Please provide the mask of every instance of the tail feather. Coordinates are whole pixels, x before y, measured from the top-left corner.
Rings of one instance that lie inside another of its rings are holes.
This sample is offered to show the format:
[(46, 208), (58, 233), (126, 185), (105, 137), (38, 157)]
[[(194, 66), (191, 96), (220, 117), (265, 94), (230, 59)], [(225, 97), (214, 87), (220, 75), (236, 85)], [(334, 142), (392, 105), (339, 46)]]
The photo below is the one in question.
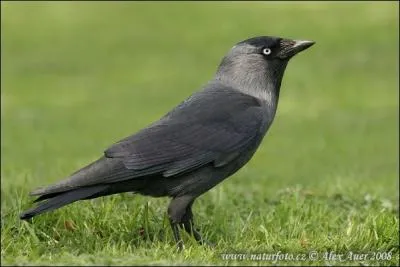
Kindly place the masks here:
[(56, 196), (58, 196), (67, 192), (69, 191), (64, 191), (66, 192), (55, 193), (45, 194), (41, 195), (36, 199), (32, 202), (35, 203), (40, 202), (46, 199), (53, 198)]
[[(80, 200), (84, 199), (99, 193), (107, 189), (109, 185), (96, 185), (98, 186), (84, 187), (62, 193), (60, 193), (49, 199), (41, 203), (36, 207), (30, 209), (24, 212), (20, 215), (20, 219), (27, 220), (37, 215), (54, 210), (66, 205), (74, 202)], [(45, 198), (41, 197), (35, 201), (39, 201)], [(44, 195), (43, 197), (48, 198)]]

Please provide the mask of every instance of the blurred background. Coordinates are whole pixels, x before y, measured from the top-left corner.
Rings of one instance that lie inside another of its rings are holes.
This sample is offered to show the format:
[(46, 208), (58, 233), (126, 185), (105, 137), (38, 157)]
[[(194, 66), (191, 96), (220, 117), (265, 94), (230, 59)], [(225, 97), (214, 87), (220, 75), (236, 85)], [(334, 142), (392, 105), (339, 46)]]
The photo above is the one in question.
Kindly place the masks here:
[(191, 2), (1, 2), (1, 146), (2, 207), (7, 207), (11, 190), (26, 193), (33, 188), (56, 181), (95, 159), (111, 144), (155, 121), (211, 78), (224, 54), (236, 43), (244, 39), (260, 35), (269, 35), (317, 41), (315, 46), (291, 60), (284, 77), (277, 117), (262, 145), (251, 162), (222, 186), (223, 190), (247, 197), (272, 194), (289, 186), (299, 185), (326, 193), (371, 194), (397, 200), (398, 180), (399, 65), (398, 4), (394, 2), (331, 3), (255, 2)]

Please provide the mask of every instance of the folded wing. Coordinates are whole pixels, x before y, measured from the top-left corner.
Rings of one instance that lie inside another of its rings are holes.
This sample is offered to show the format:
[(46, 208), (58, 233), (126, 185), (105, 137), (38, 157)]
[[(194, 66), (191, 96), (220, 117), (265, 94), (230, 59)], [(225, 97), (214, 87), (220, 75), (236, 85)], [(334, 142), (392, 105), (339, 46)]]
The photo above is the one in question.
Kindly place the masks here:
[[(115, 144), (105, 151), (105, 156), (109, 158), (120, 158), (127, 169), (133, 170), (137, 174), (150, 174), (159, 173), (166, 177), (171, 177), (182, 174), (200, 167), (211, 162), (216, 167), (222, 167), (247, 150), (259, 135), (263, 120), (263, 110), (258, 101), (254, 98), (229, 88), (213, 90), (207, 90), (197, 93), (177, 107), (158, 122)], [(118, 181), (116, 177), (112, 182)]]

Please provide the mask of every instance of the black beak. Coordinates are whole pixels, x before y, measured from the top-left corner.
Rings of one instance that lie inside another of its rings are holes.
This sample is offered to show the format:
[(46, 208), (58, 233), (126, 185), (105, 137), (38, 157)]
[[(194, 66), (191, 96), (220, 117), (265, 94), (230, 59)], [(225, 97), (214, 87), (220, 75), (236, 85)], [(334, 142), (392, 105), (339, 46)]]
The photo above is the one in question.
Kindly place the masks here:
[(292, 57), (298, 53), (312, 46), (316, 42), (312, 41), (302, 40), (298, 40), (282, 39), (280, 43), (281, 47), (281, 50), (279, 54), (279, 57), (283, 59)]

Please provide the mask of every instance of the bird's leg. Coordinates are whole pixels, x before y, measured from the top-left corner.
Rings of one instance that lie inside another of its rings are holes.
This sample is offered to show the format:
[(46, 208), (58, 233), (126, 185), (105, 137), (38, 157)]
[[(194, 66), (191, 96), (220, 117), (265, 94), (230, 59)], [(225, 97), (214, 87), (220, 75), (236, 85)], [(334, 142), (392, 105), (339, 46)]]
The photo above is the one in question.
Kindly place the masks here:
[(193, 198), (190, 196), (179, 196), (181, 197), (176, 197), (172, 199), (169, 205), (168, 210), (168, 214), (175, 241), (176, 241), (178, 249), (180, 252), (184, 247), (183, 242), (180, 235), (179, 230), (179, 224), (180, 226), (182, 224), (182, 220), (186, 212), (187, 207), (189, 204), (193, 202)]
[(194, 228), (193, 215), (191, 208), (193, 203), (193, 202), (187, 206), (186, 211), (182, 219), (183, 226), (186, 232), (194, 237), (197, 242), (202, 243), (202, 238), (199, 232)]
[(183, 226), (186, 232), (193, 236), (198, 243), (202, 245), (208, 245), (212, 247), (214, 246), (213, 244), (209, 242), (202, 238), (201, 234), (199, 232), (194, 226), (193, 218), (192, 207), (193, 202), (191, 202), (190, 205), (187, 206), (186, 211), (186, 212), (183, 218), (182, 217)]
[(178, 224), (173, 222), (170, 218), (170, 222), (173, 233), (173, 235), (177, 245), (178, 251), (182, 251), (184, 247), (183, 242), (180, 235), (179, 230)]
[(190, 221), (185, 221), (183, 224), (185, 231), (189, 234), (193, 236), (198, 243), (202, 245), (209, 244), (205, 239), (203, 239), (199, 231), (194, 227), (193, 220), (188, 220)]

